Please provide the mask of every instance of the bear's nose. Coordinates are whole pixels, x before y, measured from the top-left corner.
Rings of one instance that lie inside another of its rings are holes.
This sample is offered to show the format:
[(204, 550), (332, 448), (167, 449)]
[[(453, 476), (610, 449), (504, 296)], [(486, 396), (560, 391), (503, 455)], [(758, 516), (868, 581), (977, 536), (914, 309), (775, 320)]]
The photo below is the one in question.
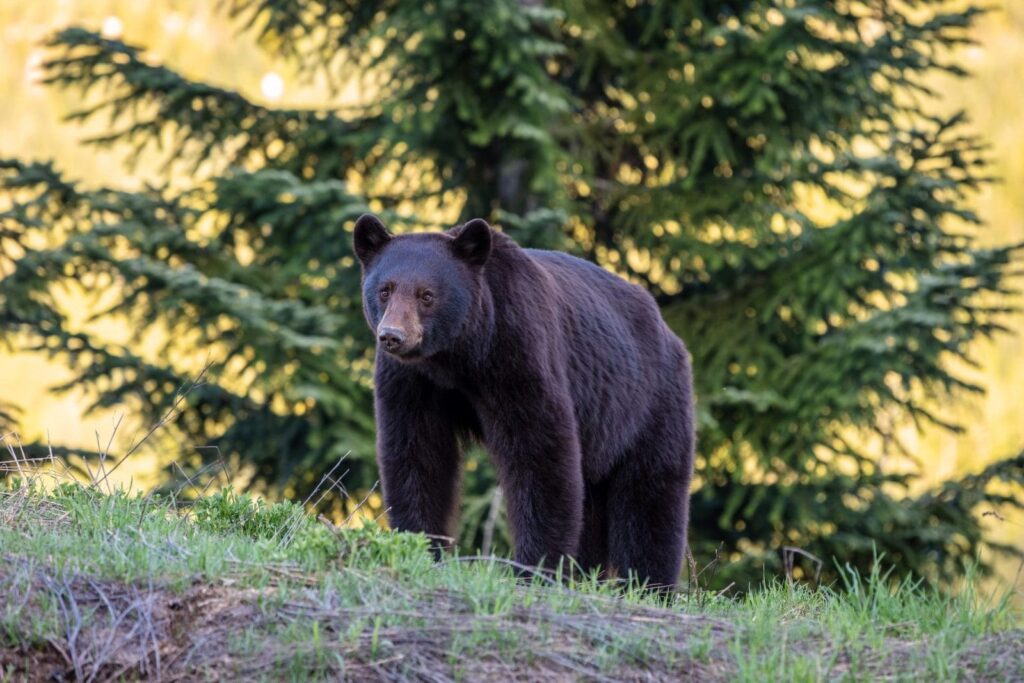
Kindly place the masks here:
[(403, 332), (397, 328), (391, 327), (382, 327), (379, 331), (379, 339), (387, 351), (393, 351), (399, 348), (405, 342), (405, 336)]

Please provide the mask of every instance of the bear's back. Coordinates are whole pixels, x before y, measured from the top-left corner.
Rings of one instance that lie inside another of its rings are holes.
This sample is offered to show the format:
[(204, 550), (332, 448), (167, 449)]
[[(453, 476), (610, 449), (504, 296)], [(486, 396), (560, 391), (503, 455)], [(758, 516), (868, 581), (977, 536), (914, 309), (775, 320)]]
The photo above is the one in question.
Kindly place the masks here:
[(550, 275), (557, 284), (557, 293), (570, 321), (575, 318), (595, 332), (605, 329), (604, 340), (614, 346), (625, 334), (649, 353), (661, 355), (666, 328), (655, 300), (647, 291), (590, 262), (562, 252), (526, 249), (531, 258)]

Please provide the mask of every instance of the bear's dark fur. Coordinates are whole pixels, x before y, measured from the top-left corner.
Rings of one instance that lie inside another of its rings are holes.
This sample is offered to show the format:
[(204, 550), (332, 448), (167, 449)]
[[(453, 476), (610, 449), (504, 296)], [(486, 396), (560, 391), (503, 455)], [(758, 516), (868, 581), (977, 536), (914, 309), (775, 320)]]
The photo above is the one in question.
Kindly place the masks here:
[(355, 225), (354, 248), (361, 262), (365, 316), (378, 337), (375, 374), (378, 453), (385, 499), (392, 527), (449, 536), (457, 509), (461, 472), (460, 440), (480, 439), (493, 459), (506, 500), (518, 563), (555, 565), (563, 556), (575, 557), (585, 570), (599, 566), (661, 586), (675, 585), (684, 553), (695, 436), (689, 353), (664, 322), (650, 294), (593, 264), (563, 253), (522, 248), (479, 218), (443, 233), (392, 236), (375, 216), (363, 215)]

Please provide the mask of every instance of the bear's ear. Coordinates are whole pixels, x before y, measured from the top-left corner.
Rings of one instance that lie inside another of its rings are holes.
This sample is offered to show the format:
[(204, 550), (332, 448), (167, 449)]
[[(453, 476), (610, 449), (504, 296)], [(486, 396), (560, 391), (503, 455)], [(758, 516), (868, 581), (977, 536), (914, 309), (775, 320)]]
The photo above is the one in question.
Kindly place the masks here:
[(393, 237), (378, 218), (371, 214), (364, 214), (357, 219), (354, 229), (353, 244), (354, 251), (364, 267), (368, 264)]
[(492, 241), (491, 228), (485, 220), (478, 218), (468, 221), (462, 228), (455, 238), (452, 247), (456, 256), (474, 266), (482, 266), (490, 256)]

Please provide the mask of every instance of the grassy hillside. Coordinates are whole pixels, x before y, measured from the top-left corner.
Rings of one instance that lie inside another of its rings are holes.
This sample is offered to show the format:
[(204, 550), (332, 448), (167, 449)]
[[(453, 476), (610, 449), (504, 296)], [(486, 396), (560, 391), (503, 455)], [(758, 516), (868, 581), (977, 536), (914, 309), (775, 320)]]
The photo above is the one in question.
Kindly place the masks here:
[[(712, 594), (701, 590), (702, 576), (666, 604), (633, 588), (582, 580), (563, 582), (543, 575), (517, 579), (512, 566), (504, 560), (456, 557), (435, 564), (422, 536), (385, 532), (372, 523), (354, 530), (307, 517), (297, 504), (269, 504), (227, 492), (182, 491), (164, 497), (131, 495), (94, 484), (54, 483), (38, 476), (8, 479), (0, 499), (0, 680), (223, 679), (262, 680), (379, 679), (444, 680), (813, 680), (893, 678), (907, 680), (1008, 680), (1024, 673), (1024, 629), (1006, 600), (976, 595), (971, 579), (953, 596), (941, 596), (908, 580), (897, 581), (880, 569), (865, 578), (845, 571), (843, 586), (812, 588), (769, 578), (763, 590)], [(7, 463), (4, 469), (25, 474), (30, 464)]]

